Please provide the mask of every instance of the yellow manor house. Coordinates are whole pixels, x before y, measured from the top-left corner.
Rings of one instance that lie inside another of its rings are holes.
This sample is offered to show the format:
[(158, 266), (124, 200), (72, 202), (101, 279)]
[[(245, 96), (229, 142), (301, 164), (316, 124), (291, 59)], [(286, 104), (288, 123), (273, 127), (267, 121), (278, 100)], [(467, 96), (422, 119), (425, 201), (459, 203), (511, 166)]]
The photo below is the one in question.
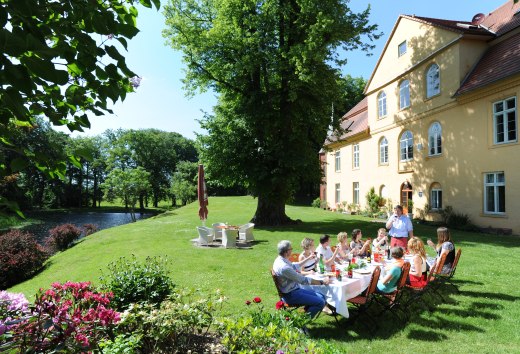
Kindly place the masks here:
[(366, 195), (373, 186), (376, 193), (387, 199), (387, 206), (400, 204), (410, 208), (414, 216), (431, 220), (440, 220), (440, 210), (450, 206), (456, 213), (467, 214), (474, 225), (498, 229), (502, 232), (520, 234), (520, 148), (518, 136), (517, 98), (520, 93), (520, 4), (511, 0), (487, 15), (479, 13), (470, 21), (458, 21), (403, 15), (398, 18), (365, 89), (365, 98), (343, 117), (342, 126), (349, 131), (341, 136), (331, 133), (320, 156), (325, 172), (320, 196), (332, 210), (341, 205), (355, 204), (363, 209), (366, 205)]

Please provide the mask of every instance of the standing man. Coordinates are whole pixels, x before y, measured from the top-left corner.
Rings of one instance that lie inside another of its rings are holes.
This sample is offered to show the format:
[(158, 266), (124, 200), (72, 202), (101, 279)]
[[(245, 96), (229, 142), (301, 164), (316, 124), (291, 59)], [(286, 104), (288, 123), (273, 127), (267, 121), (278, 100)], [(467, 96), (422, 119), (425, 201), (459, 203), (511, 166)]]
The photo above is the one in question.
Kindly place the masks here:
[(314, 291), (302, 289), (299, 284), (316, 285), (328, 285), (329, 281), (328, 277), (323, 280), (317, 280), (305, 277), (296, 271), (296, 267), (289, 259), (292, 253), (292, 247), (290, 241), (283, 240), (278, 243), (278, 252), (279, 256), (275, 259), (273, 266), (273, 270), (275, 274), (279, 279), (279, 286), (280, 290), (283, 294), (282, 300), (290, 305), (304, 305), (307, 313), (313, 318), (323, 309), (326, 303), (324, 295)]
[(386, 224), (386, 228), (389, 230), (389, 234), (391, 237), (391, 247), (399, 246), (406, 250), (407, 246), (408, 237), (413, 237), (413, 227), (411, 222), (407, 215), (403, 215), (403, 208), (401, 205), (397, 205), (394, 209), (394, 214), (390, 216)]

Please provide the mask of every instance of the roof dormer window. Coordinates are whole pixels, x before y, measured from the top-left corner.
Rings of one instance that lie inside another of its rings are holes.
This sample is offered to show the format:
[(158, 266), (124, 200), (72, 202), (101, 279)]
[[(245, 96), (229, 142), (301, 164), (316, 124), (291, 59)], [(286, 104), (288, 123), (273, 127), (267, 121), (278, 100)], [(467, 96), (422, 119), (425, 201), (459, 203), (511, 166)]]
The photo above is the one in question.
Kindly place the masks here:
[(407, 44), (406, 40), (404, 41), (398, 45), (398, 56), (400, 57), (406, 53), (407, 49)]

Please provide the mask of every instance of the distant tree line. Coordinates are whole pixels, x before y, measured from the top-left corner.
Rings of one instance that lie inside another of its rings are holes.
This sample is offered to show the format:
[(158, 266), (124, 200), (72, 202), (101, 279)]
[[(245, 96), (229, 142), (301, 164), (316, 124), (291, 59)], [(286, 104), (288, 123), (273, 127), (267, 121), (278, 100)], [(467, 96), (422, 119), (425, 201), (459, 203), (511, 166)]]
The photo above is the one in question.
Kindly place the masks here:
[[(35, 126), (23, 128), (12, 126), (8, 127), (11, 140), (15, 145), (24, 147), (25, 155), (35, 159), (21, 160), (18, 154), (7, 149), (0, 148), (7, 164), (14, 165), (19, 172), (12, 174), (0, 182), (0, 195), (18, 204), (21, 210), (49, 208), (68, 208), (99, 207), (103, 200), (121, 200), (125, 206), (131, 208), (137, 205), (140, 209), (150, 206), (157, 207), (160, 201), (169, 200), (174, 206), (178, 202), (185, 204), (196, 199), (196, 186), (198, 153), (195, 142), (177, 133), (154, 129), (138, 130), (107, 130), (102, 135), (74, 137), (53, 130), (49, 123), (39, 119)], [(65, 165), (64, 173), (49, 175), (49, 171), (38, 164), (43, 159), (58, 161)]]

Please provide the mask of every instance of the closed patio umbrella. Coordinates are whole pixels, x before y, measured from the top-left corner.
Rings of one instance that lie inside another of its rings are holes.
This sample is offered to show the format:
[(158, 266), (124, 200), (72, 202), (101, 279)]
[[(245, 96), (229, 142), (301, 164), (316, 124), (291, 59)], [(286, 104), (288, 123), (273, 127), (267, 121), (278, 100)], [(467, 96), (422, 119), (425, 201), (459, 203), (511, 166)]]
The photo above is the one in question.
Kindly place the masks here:
[(206, 185), (204, 175), (204, 169), (202, 164), (199, 164), (198, 171), (198, 190), (199, 212), (199, 216), (202, 221), (203, 226), (205, 226), (205, 220), (207, 219), (208, 211), (207, 204), (208, 206), (208, 199)]

